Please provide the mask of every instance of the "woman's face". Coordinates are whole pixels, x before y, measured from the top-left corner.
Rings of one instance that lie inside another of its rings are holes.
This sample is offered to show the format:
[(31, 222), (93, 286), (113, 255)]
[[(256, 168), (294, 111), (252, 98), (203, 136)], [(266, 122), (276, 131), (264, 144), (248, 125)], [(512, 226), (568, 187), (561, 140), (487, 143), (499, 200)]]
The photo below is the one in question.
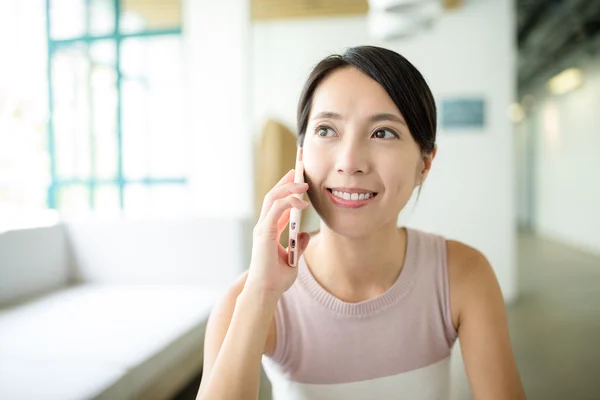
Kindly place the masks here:
[(359, 70), (348, 67), (335, 71), (323, 80), (315, 91), (303, 146), (303, 154), (306, 180), (309, 184), (309, 197), (315, 209), (328, 227), (338, 234), (351, 237), (360, 237), (388, 224), (395, 224), (399, 213), (408, 202), (414, 189), (420, 182), (424, 164), (419, 147), (413, 138), (402, 115), (383, 87)]

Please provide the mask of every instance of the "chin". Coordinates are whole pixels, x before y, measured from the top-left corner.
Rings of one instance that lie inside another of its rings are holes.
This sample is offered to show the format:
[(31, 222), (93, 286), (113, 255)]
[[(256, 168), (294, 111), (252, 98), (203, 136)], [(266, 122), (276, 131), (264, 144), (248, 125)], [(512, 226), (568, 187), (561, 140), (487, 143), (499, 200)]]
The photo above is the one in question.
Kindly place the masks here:
[(383, 224), (374, 216), (362, 215), (350, 216), (335, 212), (336, 211), (323, 214), (319, 213), (321, 219), (328, 229), (340, 236), (341, 236), (353, 239), (357, 239), (368, 236), (382, 227)]

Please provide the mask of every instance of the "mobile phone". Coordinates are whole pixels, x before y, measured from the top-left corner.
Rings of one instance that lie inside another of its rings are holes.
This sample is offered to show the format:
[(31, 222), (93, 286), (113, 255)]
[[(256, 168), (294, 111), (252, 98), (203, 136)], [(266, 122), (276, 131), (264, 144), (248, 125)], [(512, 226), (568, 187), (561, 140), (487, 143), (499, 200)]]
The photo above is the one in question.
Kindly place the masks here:
[[(290, 212), (288, 254), (288, 264), (293, 267), (297, 267), (298, 259), (298, 235), (300, 230), (301, 210), (293, 207)], [(295, 167), (294, 183), (304, 183), (304, 175), (302, 155), (302, 147), (298, 147), (297, 151)], [(302, 199), (302, 194), (294, 194), (295, 197)]]

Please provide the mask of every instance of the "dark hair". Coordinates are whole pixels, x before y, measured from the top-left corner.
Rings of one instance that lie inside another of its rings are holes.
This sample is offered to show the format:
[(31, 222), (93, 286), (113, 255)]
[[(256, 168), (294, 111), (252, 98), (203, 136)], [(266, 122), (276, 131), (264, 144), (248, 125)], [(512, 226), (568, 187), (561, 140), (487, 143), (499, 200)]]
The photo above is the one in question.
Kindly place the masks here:
[(353, 67), (359, 70), (380, 84), (386, 91), (404, 117), (411, 133), (423, 153), (428, 154), (434, 150), (436, 135), (436, 105), (432, 94), (425, 80), (419, 71), (406, 59), (396, 52), (383, 48), (372, 46), (361, 46), (348, 49), (343, 55), (331, 55), (319, 62), (310, 74), (306, 82), (299, 100), (297, 117), (298, 139), (298, 146), (302, 146), (306, 132), (314, 92), (323, 79), (335, 70), (346, 67)]

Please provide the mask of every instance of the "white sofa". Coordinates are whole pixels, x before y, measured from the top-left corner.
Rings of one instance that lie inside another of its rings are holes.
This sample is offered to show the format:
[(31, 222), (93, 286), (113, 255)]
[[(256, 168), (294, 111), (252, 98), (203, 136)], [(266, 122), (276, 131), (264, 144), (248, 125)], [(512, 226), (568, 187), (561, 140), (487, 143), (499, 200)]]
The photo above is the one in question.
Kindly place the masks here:
[(0, 399), (20, 400), (51, 399), (169, 399), (201, 371), (204, 331), (209, 311), (226, 286), (248, 266), (248, 221), (239, 220), (182, 218), (155, 220), (99, 220), (73, 221), (42, 228), (26, 229), (0, 233)]

